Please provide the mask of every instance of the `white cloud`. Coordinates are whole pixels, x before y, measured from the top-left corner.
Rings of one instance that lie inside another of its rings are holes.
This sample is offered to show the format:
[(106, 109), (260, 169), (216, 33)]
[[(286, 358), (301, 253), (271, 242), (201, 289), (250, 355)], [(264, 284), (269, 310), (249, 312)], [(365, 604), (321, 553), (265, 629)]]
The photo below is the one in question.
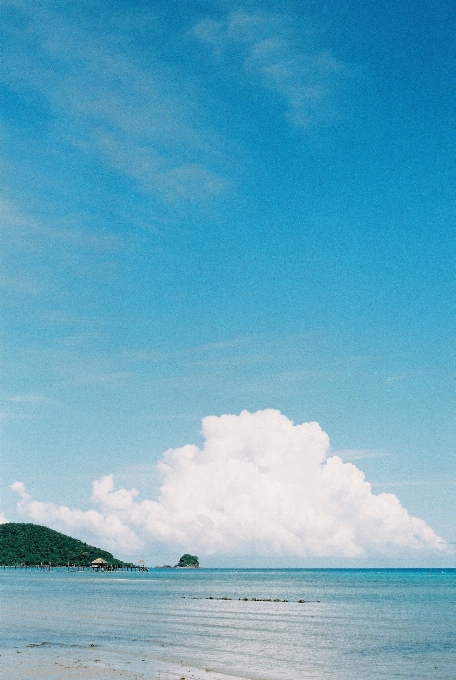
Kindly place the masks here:
[(16, 482), (11, 485), (11, 489), (19, 495), (18, 509), (20, 513), (29, 517), (40, 524), (50, 525), (58, 530), (67, 532), (74, 530), (81, 532), (89, 532), (101, 540), (102, 546), (110, 550), (126, 553), (139, 549), (143, 544), (130, 527), (126, 526), (116, 515), (91, 510), (85, 511), (78, 509), (71, 509), (66, 506), (57, 506), (52, 503), (45, 503), (33, 500), (32, 496), (26, 492), (24, 484), (20, 482)]
[(193, 28), (193, 35), (202, 42), (208, 44), (219, 58), (229, 50), (236, 46), (241, 49), (244, 71), (257, 78), (263, 87), (281, 96), (286, 103), (288, 116), (292, 123), (298, 126), (307, 127), (321, 117), (323, 112), (328, 113), (328, 104), (337, 80), (342, 76), (346, 77), (350, 74), (346, 66), (337, 60), (328, 51), (315, 48), (309, 39), (306, 48), (300, 47), (287, 18), (260, 12), (233, 11), (222, 21), (204, 20)]
[(340, 457), (344, 462), (347, 461), (358, 460), (370, 458), (378, 458), (387, 457), (391, 455), (387, 452), (382, 450), (370, 449), (341, 449), (339, 450), (331, 450), (331, 455), (336, 455)]
[(4, 524), (9, 523), (9, 521), (3, 512), (0, 512), (0, 524)]
[(210, 416), (203, 419), (204, 447), (189, 445), (167, 451), (158, 465), (164, 480), (157, 500), (137, 500), (139, 493), (136, 489), (115, 489), (113, 475), (105, 476), (93, 482), (92, 502), (101, 510), (82, 511), (31, 500), (22, 483), (16, 482), (11, 488), (21, 496), (18, 509), (35, 520), (68, 528), (79, 527), (90, 530), (107, 544), (124, 552), (139, 545), (138, 533), (147, 541), (153, 540), (195, 551), (201, 554), (260, 555), (336, 556), (349, 558), (408, 551), (446, 551), (446, 545), (423, 520), (411, 516), (393, 493), (374, 494), (360, 469), (336, 456), (327, 457), (330, 439), (315, 422), (296, 425), (278, 411), (270, 409), (253, 413), (244, 411), (239, 415)]
[(33, 406), (44, 405), (54, 405), (57, 403), (55, 401), (46, 397), (42, 395), (28, 394), (19, 394), (8, 397), (5, 397), (4, 400), (5, 401), (17, 404)]

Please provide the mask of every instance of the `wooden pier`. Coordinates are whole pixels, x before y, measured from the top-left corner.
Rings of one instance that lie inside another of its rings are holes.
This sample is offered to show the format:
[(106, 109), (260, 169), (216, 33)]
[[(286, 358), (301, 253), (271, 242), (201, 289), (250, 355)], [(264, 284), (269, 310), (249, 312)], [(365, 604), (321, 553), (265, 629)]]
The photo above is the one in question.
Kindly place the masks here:
[(126, 571), (137, 572), (147, 572), (150, 570), (143, 564), (123, 566), (106, 564), (93, 566), (89, 565), (66, 564), (66, 565), (46, 563), (31, 565), (27, 564), (5, 565), (0, 565), (0, 570), (17, 570), (44, 571), (68, 571), (77, 572), (81, 571), (98, 572), (122, 572)]

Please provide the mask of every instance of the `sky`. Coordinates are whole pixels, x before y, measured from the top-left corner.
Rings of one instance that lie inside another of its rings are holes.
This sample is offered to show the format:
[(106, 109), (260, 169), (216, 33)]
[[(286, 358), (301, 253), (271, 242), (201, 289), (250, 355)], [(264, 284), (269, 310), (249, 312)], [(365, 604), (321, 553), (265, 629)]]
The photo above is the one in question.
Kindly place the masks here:
[(456, 11), (453, 3), (332, 0), (228, 1), (2, 0), (0, 27), (3, 50), (0, 214), (2, 264), (0, 521), (36, 521), (130, 558), (169, 563), (185, 552), (197, 553), (207, 566), (450, 566), (455, 564), (456, 479), (454, 349), (456, 85)]

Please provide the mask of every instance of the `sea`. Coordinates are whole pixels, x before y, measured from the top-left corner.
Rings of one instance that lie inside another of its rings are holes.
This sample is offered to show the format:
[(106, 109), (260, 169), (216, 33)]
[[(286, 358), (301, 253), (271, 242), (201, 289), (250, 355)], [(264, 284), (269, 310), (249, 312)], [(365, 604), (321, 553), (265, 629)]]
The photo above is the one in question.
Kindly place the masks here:
[[(2, 658), (7, 659), (3, 680), (14, 680), (28, 677), (57, 678), (45, 669), (59, 666), (58, 658), (68, 660), (67, 671), (57, 677), (73, 678), (77, 667), (88, 669), (85, 677), (104, 678), (102, 670), (90, 672), (94, 668), (130, 673), (129, 677), (153, 678), (158, 677), (194, 678), (205, 672), (219, 678), (241, 678), (245, 680), (393, 680), (456, 679), (456, 569), (153, 569), (146, 573), (132, 572), (45, 571), (0, 569), (1, 606), (0, 629)], [(40, 671), (30, 671), (32, 661)]]

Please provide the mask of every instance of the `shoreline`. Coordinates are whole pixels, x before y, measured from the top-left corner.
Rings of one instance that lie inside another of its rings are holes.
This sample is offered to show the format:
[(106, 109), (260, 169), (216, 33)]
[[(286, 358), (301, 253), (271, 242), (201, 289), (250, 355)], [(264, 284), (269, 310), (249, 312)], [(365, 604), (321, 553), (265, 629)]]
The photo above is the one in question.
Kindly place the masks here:
[(200, 667), (180, 661), (171, 661), (150, 655), (98, 646), (90, 647), (55, 645), (50, 643), (32, 643), (20, 648), (0, 649), (0, 667), (2, 677), (17, 680), (77, 680), (113, 680), (118, 677), (133, 680), (205, 680), (254, 680), (249, 677), (222, 673), (207, 667)]

